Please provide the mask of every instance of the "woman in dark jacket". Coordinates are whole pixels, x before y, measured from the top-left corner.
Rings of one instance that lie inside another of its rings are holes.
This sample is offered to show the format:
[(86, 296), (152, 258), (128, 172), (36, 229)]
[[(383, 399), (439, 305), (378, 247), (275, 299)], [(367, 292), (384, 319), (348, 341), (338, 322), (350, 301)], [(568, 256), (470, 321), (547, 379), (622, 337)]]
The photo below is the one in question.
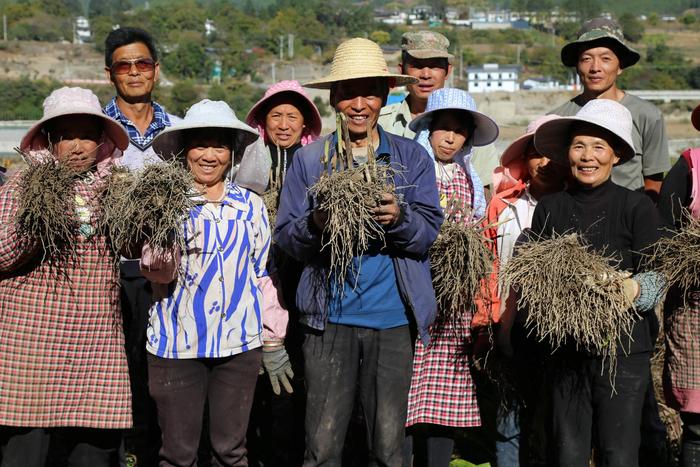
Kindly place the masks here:
[(624, 282), (625, 293), (642, 317), (633, 326), (631, 338), (624, 336), (618, 345), (616, 374), (613, 387), (609, 372), (609, 360), (576, 347), (573, 343), (557, 350), (551, 357), (552, 429), (554, 450), (550, 465), (588, 467), (593, 445), (597, 456), (596, 466), (637, 466), (641, 416), (645, 393), (650, 377), (650, 358), (654, 343), (651, 330), (655, 320), (653, 310), (663, 287), (661, 276), (655, 273), (641, 273), (641, 252), (657, 241), (659, 233), (656, 211), (650, 199), (644, 195), (616, 185), (611, 179), (612, 167), (633, 158), (635, 152), (631, 137), (632, 119), (628, 109), (613, 100), (597, 99), (588, 103), (573, 117), (559, 118), (543, 124), (535, 133), (535, 146), (540, 153), (547, 154), (555, 161), (569, 166), (573, 182), (569, 189), (542, 198), (534, 213), (532, 231), (543, 238), (574, 232), (582, 236), (595, 251), (611, 257), (617, 269), (635, 274)]

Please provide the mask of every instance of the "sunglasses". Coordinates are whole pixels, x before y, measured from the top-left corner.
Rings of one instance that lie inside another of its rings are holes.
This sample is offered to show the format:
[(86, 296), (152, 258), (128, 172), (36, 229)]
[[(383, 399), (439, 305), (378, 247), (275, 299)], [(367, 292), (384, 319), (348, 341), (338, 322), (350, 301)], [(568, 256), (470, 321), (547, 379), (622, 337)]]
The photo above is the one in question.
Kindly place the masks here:
[(118, 61), (113, 63), (110, 68), (111, 73), (119, 75), (127, 74), (132, 70), (132, 66), (136, 66), (137, 70), (142, 73), (148, 72), (152, 72), (155, 68), (156, 62), (149, 58), (138, 58), (140, 59), (126, 60)]

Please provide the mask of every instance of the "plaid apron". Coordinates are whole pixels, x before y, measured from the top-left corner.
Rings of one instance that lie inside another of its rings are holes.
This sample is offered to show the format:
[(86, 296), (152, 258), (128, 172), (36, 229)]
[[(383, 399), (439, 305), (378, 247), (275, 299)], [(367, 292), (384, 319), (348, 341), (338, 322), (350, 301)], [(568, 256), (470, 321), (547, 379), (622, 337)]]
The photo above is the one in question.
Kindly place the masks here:
[(666, 317), (665, 324), (666, 343), (667, 347), (663, 379), (666, 399), (670, 406), (679, 411), (687, 412), (700, 413), (700, 291), (694, 291), (686, 294), (686, 306), (681, 305)]

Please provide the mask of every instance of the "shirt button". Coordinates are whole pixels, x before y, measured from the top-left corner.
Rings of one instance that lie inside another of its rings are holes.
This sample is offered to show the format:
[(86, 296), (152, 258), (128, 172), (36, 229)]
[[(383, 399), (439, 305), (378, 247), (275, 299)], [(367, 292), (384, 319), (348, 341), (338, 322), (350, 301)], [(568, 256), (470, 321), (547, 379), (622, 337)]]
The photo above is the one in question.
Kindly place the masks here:
[(222, 246), (221, 245), (218, 249), (219, 252), (223, 252), (223, 250), (224, 250)]
[(226, 314), (227, 313), (223, 312), (221, 314), (222, 319), (225, 319), (226, 318)]
[(219, 279), (220, 282), (223, 282), (224, 281), (224, 277), (222, 276), (220, 276)]

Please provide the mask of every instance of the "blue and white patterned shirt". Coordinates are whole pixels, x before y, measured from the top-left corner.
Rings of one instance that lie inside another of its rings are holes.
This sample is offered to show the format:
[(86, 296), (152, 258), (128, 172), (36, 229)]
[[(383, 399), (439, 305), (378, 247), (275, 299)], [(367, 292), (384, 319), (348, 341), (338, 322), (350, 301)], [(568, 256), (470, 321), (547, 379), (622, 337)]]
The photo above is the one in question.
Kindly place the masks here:
[(261, 198), (251, 191), (230, 183), (222, 202), (206, 202), (193, 208), (184, 224), (187, 253), (182, 255), (179, 277), (167, 287), (166, 293), (159, 294), (154, 286), (154, 304), (151, 308), (147, 336), (147, 349), (149, 353), (165, 358), (183, 359), (190, 358), (219, 358), (237, 354), (262, 346), (262, 318), (263, 300), (257, 279), (267, 274), (265, 267), (271, 239), (267, 211)]

